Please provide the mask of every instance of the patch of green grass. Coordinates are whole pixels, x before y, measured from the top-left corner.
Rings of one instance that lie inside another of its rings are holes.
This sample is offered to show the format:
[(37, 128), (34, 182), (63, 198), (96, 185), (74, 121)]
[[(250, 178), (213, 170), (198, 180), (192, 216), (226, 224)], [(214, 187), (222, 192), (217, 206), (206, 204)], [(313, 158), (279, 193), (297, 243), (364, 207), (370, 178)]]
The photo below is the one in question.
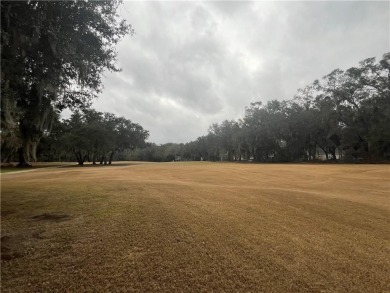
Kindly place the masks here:
[(23, 169), (15, 167), (1, 167), (0, 169), (0, 173), (9, 173), (13, 172), (22, 171)]

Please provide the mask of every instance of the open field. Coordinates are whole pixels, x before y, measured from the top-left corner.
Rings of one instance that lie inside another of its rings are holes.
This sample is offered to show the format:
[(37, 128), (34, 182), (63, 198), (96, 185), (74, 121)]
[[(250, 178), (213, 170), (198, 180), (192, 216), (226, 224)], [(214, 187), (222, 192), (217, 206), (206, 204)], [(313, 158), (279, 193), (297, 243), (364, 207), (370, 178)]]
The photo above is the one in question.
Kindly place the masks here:
[(106, 168), (41, 168), (32, 172), (2, 174), (1, 212), (2, 244), (1, 292), (390, 292), (390, 180), (390, 165), (342, 165), (244, 164), (199, 162), (195, 163), (172, 163), (119, 165)]

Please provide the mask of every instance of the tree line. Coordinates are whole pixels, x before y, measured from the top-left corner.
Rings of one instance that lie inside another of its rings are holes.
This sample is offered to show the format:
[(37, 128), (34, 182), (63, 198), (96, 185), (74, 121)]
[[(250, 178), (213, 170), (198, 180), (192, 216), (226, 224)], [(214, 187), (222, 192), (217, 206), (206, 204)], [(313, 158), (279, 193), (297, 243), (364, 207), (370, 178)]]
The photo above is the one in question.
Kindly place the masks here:
[(115, 155), (120, 154), (127, 153), (132, 150), (145, 146), (145, 141), (149, 135), (148, 131), (144, 130), (142, 126), (123, 117), (118, 117), (111, 113), (107, 113), (99, 112), (93, 109), (85, 109), (82, 111), (75, 111), (69, 119), (60, 120), (56, 119), (50, 133), (44, 135), (37, 151), (37, 156), (40, 161), (73, 161), (76, 159), (79, 165), (83, 165), (86, 161), (94, 163), (111, 164)]
[(110, 164), (112, 160), (169, 161), (186, 160), (278, 162), (294, 162), (319, 160), (319, 153), (324, 161), (355, 161), (372, 162), (389, 161), (390, 154), (390, 53), (386, 53), (380, 61), (376, 62), (375, 58), (369, 58), (360, 62), (358, 67), (353, 67), (345, 71), (338, 69), (302, 89), (290, 100), (271, 100), (266, 103), (255, 102), (246, 107), (244, 117), (237, 120), (226, 120), (220, 123), (215, 123), (210, 126), (207, 134), (187, 143), (157, 145), (146, 141), (149, 133), (138, 124), (121, 117), (87, 108), (80, 111), (75, 111), (69, 119), (63, 120), (56, 119), (51, 131), (43, 135), (38, 151), (38, 158), (43, 161), (72, 161), (76, 159), (81, 166), (85, 161), (103, 164)]
[(390, 53), (386, 53), (378, 63), (373, 57), (361, 61), (357, 67), (352, 67), (345, 71), (338, 69), (298, 91), (292, 99), (280, 101), (272, 100), (266, 103), (255, 102), (245, 109), (244, 118), (237, 120), (228, 120), (211, 125), (207, 135), (199, 137), (194, 141), (184, 144), (166, 144), (158, 146), (153, 144), (133, 152), (128, 159), (160, 161), (185, 160), (235, 161), (282, 162), (311, 161), (318, 159), (320, 153), (323, 160), (361, 161), (370, 162), (388, 161), (390, 157)]

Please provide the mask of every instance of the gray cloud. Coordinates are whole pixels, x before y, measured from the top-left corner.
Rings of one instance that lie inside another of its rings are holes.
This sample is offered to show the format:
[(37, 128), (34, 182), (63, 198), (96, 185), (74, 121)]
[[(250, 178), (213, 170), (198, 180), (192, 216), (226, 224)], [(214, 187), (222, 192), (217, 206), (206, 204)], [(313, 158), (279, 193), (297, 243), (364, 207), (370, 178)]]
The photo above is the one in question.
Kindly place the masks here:
[(157, 143), (174, 142), (186, 142), (206, 133), (210, 123), (242, 117), (245, 108), (251, 101), (292, 98), (297, 89), (329, 73), (336, 68), (347, 69), (367, 57), (379, 57), (389, 49), (389, 2), (211, 2), (125, 2), (120, 12), (136, 30), (135, 36), (125, 38), (118, 46), (118, 62), (123, 71), (119, 73), (106, 73), (105, 89), (94, 105), (99, 111), (109, 111), (137, 122), (150, 131), (150, 140)]

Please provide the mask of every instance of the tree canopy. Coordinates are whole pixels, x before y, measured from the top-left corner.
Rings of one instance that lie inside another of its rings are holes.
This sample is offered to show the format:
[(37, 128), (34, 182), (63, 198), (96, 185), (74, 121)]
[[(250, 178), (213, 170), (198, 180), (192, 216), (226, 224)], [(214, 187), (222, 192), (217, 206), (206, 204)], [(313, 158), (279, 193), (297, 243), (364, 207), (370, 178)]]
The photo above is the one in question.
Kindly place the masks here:
[(58, 113), (65, 108), (82, 108), (88, 105), (101, 89), (101, 77), (104, 70), (116, 71), (120, 70), (115, 66), (116, 56), (115, 46), (125, 34), (133, 34), (133, 29), (116, 13), (121, 1), (1, 1), (1, 89), (2, 93), (1, 106), (2, 157), (6, 158), (19, 151), (19, 165), (27, 165), (29, 160), (35, 160), (37, 146), (45, 132), (50, 131), (53, 120)]
[(85, 109), (82, 111), (75, 111), (70, 118), (62, 121), (57, 120), (50, 134), (44, 136), (38, 154), (44, 157), (41, 159), (50, 161), (57, 160), (72, 160), (76, 159), (79, 165), (83, 165), (85, 161), (90, 161), (95, 165), (97, 161), (101, 164), (111, 164), (116, 152), (127, 152), (136, 148), (141, 148), (146, 145), (145, 141), (149, 135), (148, 131), (144, 130), (142, 126), (123, 117), (118, 117), (111, 113), (105, 113), (90, 109)]

